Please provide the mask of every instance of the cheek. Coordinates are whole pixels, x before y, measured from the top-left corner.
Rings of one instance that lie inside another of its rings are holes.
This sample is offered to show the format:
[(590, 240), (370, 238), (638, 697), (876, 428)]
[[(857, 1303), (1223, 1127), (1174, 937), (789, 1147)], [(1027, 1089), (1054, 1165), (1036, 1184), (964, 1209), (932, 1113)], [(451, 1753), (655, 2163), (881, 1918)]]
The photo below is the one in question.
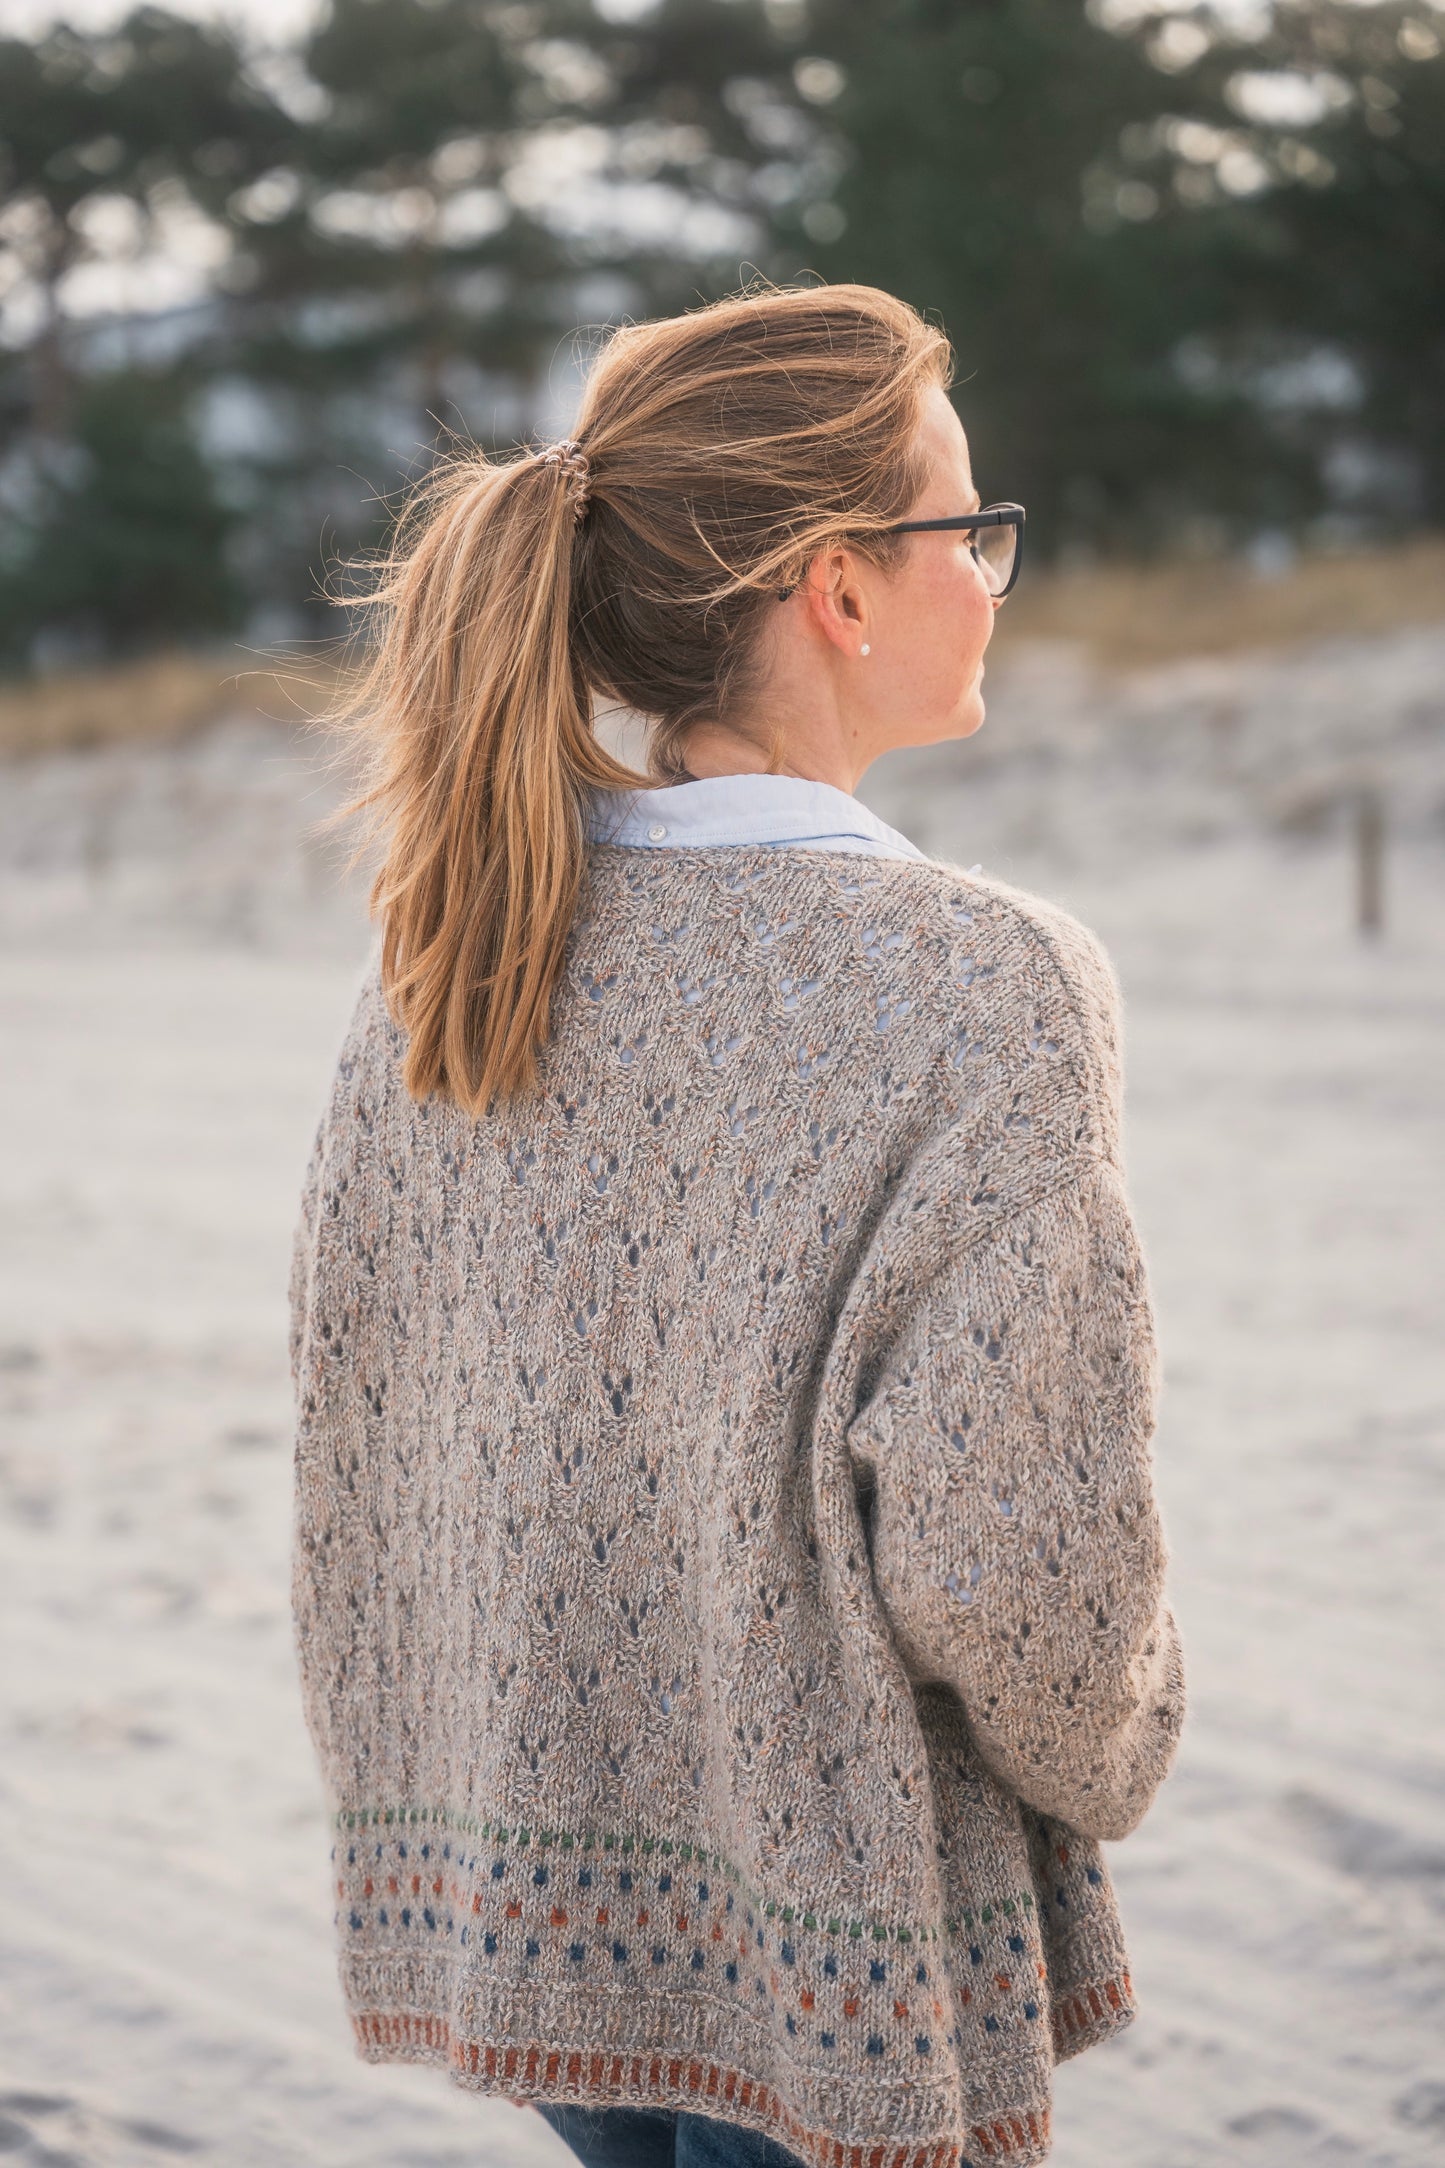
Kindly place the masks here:
[(968, 659), (976, 663), (991, 637), (996, 617), (993, 599), (971, 558), (962, 575), (963, 588), (959, 608), (959, 629), (960, 645)]
[(940, 552), (935, 563), (918, 565), (916, 577), (910, 580), (893, 623), (897, 654), (907, 662), (915, 693), (951, 703), (973, 681), (994, 627), (995, 613), (992, 600), (972, 558), (966, 552), (955, 558)]
[(933, 583), (925, 605), (931, 630), (931, 643), (941, 675), (952, 681), (973, 679), (993, 630), (995, 615), (992, 599), (971, 557), (941, 569), (943, 575)]

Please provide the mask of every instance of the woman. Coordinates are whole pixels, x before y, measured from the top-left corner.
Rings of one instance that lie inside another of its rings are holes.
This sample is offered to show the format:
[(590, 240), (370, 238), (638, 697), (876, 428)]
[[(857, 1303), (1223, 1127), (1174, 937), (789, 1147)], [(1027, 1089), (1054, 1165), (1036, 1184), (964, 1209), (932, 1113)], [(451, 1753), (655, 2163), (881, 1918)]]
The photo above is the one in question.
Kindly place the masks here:
[[(981, 725), (983, 653), (1016, 563), (1019, 508), (982, 517), (940, 334), (879, 291), (767, 290), (614, 336), (592, 373), (574, 440), (505, 464), (454, 460), (401, 533), (375, 597), (382, 622), (356, 706), (377, 752), (369, 801), (387, 840), (373, 900), (383, 925), (310, 1162), (292, 1284), (298, 1432), (295, 1605), (306, 1712), (333, 1810), (342, 1984), (363, 2056), (444, 2064), (463, 2085), (536, 2103), (587, 2163), (1032, 2163), (1048, 2152), (1051, 2065), (1129, 2021), (1128, 1967), (1099, 1843), (1135, 1828), (1174, 1758), (1184, 1694), (1150, 1462), (1157, 1375), (1146, 1277), (1121, 1178), (1118, 987), (1098, 943), (1068, 915), (1000, 882), (927, 858), (851, 796), (864, 770), (890, 747), (967, 736)], [(654, 719), (646, 776), (610, 757), (590, 725), (598, 697)]]

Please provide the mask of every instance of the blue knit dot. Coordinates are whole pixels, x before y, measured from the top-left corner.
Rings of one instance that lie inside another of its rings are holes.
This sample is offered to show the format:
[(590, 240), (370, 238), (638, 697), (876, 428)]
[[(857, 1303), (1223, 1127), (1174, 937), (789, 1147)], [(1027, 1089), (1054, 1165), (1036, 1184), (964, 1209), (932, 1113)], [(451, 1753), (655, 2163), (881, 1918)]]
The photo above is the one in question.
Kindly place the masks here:
[(985, 2020), (985, 2027), (988, 2032), (998, 2032), (1000, 2028), (998, 2019), (993, 2016), (988, 2016)]
[(786, 2029), (790, 2035), (795, 2035), (797, 2030), (796, 2023), (794, 2018), (790, 2012), (786, 2017), (785, 2021)]
[(1007, 1947), (1015, 1953), (1022, 1953), (1024, 1949), (1024, 1940), (1020, 1935), (1014, 1934), (1008, 1937)]
[(350, 1926), (353, 1931), (360, 1931), (363, 1926), (363, 1919), (361, 1914), (354, 1910), (349, 1914)]
[(762, 1929), (756, 1930), (756, 1941), (757, 1947), (761, 1949), (764, 1945), (764, 1935)]
[(729, 1961), (725, 1966), (725, 1977), (731, 1983), (736, 1983), (738, 1976), (738, 1968), (735, 1961)]
[(930, 2054), (932, 2045), (931, 2040), (928, 2036), (920, 2035), (915, 2038), (915, 2050), (920, 2056)]
[(436, 1919), (434, 1914), (431, 1909), (428, 1907), (423, 1909), (423, 1917), (425, 1924), (429, 1930), (435, 1930), (436, 1924)]
[(633, 1885), (633, 1876), (630, 1870), (624, 1869), (619, 1872), (618, 1883), (619, 1890), (625, 1893), (631, 1892)]
[(484, 1950), (487, 1955), (495, 1954), (498, 1946), (498, 1938), (495, 1932), (489, 1931), (484, 1934)]
[(654, 1945), (651, 1952), (651, 1961), (654, 1966), (659, 1966), (665, 1963), (667, 1955), (666, 1947), (659, 1945)]
[(919, 1985), (927, 1982), (928, 1977), (926, 1964), (921, 1961), (916, 1965), (915, 1980)]
[(784, 1940), (781, 1945), (780, 1954), (783, 1963), (788, 1966), (793, 1966), (796, 1961), (795, 1949), (791, 1942)]
[(975, 1966), (980, 1965), (983, 1961), (983, 1953), (980, 1947), (973, 1944), (970, 1948), (970, 1960)]
[(408, 1850), (405, 1841), (399, 1840), (397, 1848), (399, 1857), (404, 1860), (408, 1857)]
[(821, 2048), (830, 2050), (835, 2048), (836, 2042), (835, 2034), (830, 2031), (822, 2031), (819, 2036)]
[(1091, 1885), (1101, 1885), (1103, 1878), (1102, 1874), (1098, 1869), (1090, 1867), (1087, 1871), (1087, 1878)]
[(824, 1959), (823, 1969), (826, 1976), (830, 1978), (836, 1978), (838, 1974), (838, 1967), (836, 1958), (830, 1952)]
[(584, 1865), (579, 1871), (578, 1878), (578, 1886), (584, 1889), (591, 1888), (593, 1879), (592, 1869)]
[(585, 1945), (579, 1942), (574, 1942), (569, 1949), (569, 1956), (572, 1961), (578, 1963), (582, 1962), (585, 1956)]
[(429, 1859), (431, 1855), (431, 1846), (428, 1841), (421, 1846), (421, 1856), (423, 1860)]
[(348, 1864), (352, 1865), (356, 1865), (356, 1851), (354, 1845), (348, 1849)]
[(409, 1908), (404, 1907), (401, 1913), (401, 1922), (404, 1927), (410, 1927), (411, 1923), (411, 1913)]
[(380, 1925), (385, 1926), (389, 1925), (389, 1917), (387, 1909), (384, 1907), (380, 1909), (378, 1916)]
[(709, 1897), (709, 1884), (705, 1881), (700, 1881), (697, 1886), (697, 1896), (699, 1902), (706, 1902)]
[(705, 1965), (705, 1959), (704, 1952), (700, 1949), (695, 1949), (692, 1954), (691, 1963), (693, 1971), (701, 1971)]
[(870, 1981), (876, 1984), (886, 1981), (886, 1965), (884, 1961), (875, 1958), (870, 1963)]
[(884, 2051), (884, 2042), (882, 2036), (874, 2034), (869, 2036), (867, 2043), (867, 2053), (871, 2056), (881, 2056)]
[(549, 1879), (549, 1869), (545, 1863), (539, 1863), (533, 1874), (534, 1885), (545, 1886)]
[(505, 1875), (506, 1864), (505, 1860), (500, 1858), (493, 1862), (491, 1870), (491, 1879), (500, 1880)]
[(627, 1961), (628, 1955), (627, 1945), (619, 1941), (614, 1941), (612, 1948), (612, 1955), (615, 1962), (622, 1963)]
[(669, 1894), (672, 1888), (672, 1877), (670, 1872), (664, 1872), (658, 1878), (658, 1889), (661, 1894)]
[(1039, 2014), (1038, 2007), (1034, 2002), (1029, 2001), (1024, 2004), (1024, 2015), (1027, 2020), (1035, 2020)]

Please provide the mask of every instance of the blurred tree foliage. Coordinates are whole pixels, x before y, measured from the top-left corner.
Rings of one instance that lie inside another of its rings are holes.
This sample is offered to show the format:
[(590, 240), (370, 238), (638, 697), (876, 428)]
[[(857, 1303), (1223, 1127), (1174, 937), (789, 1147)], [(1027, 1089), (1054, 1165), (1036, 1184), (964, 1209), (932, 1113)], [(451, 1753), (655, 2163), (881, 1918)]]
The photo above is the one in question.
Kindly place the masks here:
[(247, 82), (235, 42), (226, 34), (144, 5), (113, 33), (82, 33), (59, 23), (34, 43), (0, 38), (0, 239), (8, 287), (26, 284), (22, 342), (31, 380), (31, 419), (50, 435), (65, 427), (70, 378), (63, 338), (62, 290), (66, 280), (96, 261), (162, 238), (168, 220), (182, 216), (191, 203), (213, 210), (238, 180), (269, 165), (295, 131), (273, 100)]
[(55, 451), (33, 525), (18, 517), (5, 533), (0, 582), (0, 651), (23, 652), (27, 634), (39, 627), (66, 634), (70, 651), (96, 658), (145, 651), (175, 634), (232, 631), (242, 620), (245, 600), (226, 562), (224, 544), (233, 518), (218, 500), (214, 480), (178, 410), (169, 385), (152, 374), (120, 370), (81, 381), (72, 398), (66, 443)]
[[(986, 490), (1027, 500), (1048, 539), (1134, 554), (1190, 527), (1222, 536), (1268, 525), (1283, 528), (1352, 500), (1378, 518), (1445, 523), (1445, 69), (1439, 58), (1445, 18), (1430, 8), (1309, 0), (1267, 8), (1245, 38), (1238, 10), (1063, 9), (1053, 0), (817, 0), (795, 81), (822, 102), (842, 148), (840, 179), (825, 202), (798, 206), (800, 227), (830, 238), (810, 253), (824, 274), (878, 281), (941, 313), (959, 352), (963, 411)], [(927, 157), (899, 157), (908, 142), (928, 145)]]
[[(960, 353), (960, 401), (984, 491), (1029, 502), (1036, 548), (1136, 552), (1184, 537), (1219, 543), (1332, 520), (1365, 529), (1445, 519), (1445, 0), (1258, 0), (1255, 9), (1143, 0), (447, 0), (336, 0), (299, 50), (266, 52), (147, 4), (110, 33), (59, 28), (0, 46), (0, 653), (20, 662), (41, 635), (104, 637), (226, 624), (235, 608), (315, 601), (319, 549), (347, 551), (376, 534), (381, 503), (451, 430), (502, 445), (566, 420), (581, 360), (571, 329), (703, 300), (756, 271), (874, 280), (942, 317)], [(148, 316), (124, 295), (183, 275), (191, 296)], [(167, 575), (165, 530), (184, 540)]]
[(186, 412), (194, 358), (172, 354), (158, 367), (138, 369), (124, 342), (87, 339), (85, 322), (67, 310), (67, 295), (83, 293), (85, 279), (203, 224), (239, 179), (268, 167), (295, 130), (276, 102), (247, 80), (235, 42), (224, 34), (146, 5), (112, 33), (83, 33), (59, 24), (34, 43), (0, 38), (0, 304), (6, 305), (6, 349), (0, 368), (0, 657), (14, 663), (57, 639), (70, 649), (114, 651), (235, 623), (244, 605), (225, 557), (228, 518)]

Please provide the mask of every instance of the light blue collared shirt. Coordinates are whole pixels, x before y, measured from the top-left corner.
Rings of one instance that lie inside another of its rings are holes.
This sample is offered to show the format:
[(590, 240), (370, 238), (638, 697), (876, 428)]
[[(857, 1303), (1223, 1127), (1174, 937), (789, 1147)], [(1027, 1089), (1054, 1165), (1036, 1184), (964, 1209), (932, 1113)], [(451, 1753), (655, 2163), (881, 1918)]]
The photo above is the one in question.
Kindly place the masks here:
[(641, 849), (694, 848), (738, 844), (781, 848), (794, 843), (831, 851), (919, 859), (927, 855), (848, 792), (811, 779), (754, 773), (703, 779), (637, 791), (593, 791), (588, 826), (590, 840)]

